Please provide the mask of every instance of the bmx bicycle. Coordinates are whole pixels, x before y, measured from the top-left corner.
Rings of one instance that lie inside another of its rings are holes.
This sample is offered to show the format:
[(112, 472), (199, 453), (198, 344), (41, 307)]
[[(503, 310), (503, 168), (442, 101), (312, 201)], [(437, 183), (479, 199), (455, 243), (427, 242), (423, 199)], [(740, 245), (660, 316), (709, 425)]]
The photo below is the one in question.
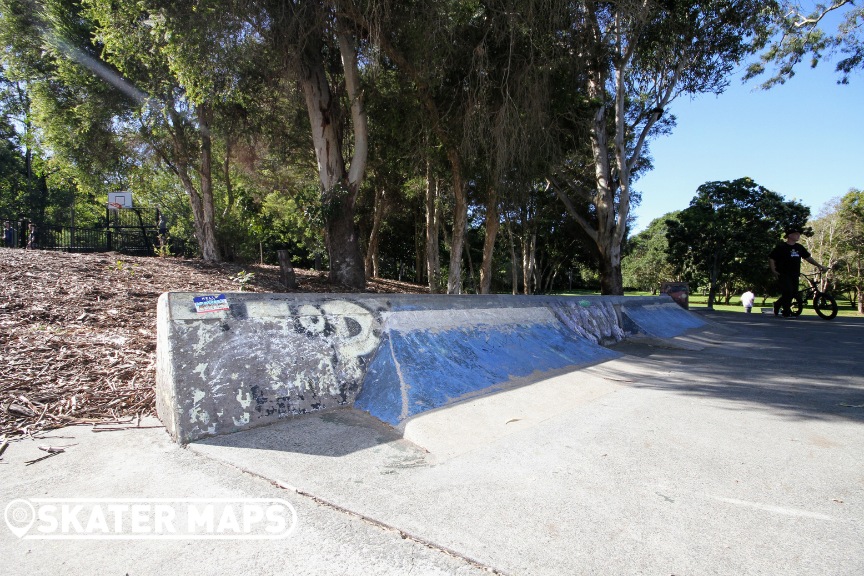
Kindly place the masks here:
[(819, 273), (810, 275), (801, 273), (808, 285), (797, 293), (793, 299), (791, 307), (791, 311), (794, 316), (800, 316), (808, 300), (812, 300), (814, 310), (822, 319), (829, 320), (835, 318), (838, 312), (838, 306), (835, 299), (830, 293), (821, 291), (818, 284)]

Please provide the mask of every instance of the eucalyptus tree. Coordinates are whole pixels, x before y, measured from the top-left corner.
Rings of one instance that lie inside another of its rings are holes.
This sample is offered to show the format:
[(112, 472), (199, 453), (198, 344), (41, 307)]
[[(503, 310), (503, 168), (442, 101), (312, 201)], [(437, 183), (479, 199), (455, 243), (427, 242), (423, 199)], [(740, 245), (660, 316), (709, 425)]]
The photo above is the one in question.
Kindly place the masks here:
[(70, 169), (78, 187), (89, 193), (99, 192), (106, 182), (111, 182), (122, 172), (124, 155), (113, 130), (114, 124), (128, 113), (131, 101), (113, 86), (92, 73), (87, 65), (97, 60), (100, 47), (92, 42), (91, 30), (93, 23), (86, 17), (79, 2), (71, 0), (47, 0), (39, 1), (1, 0), (0, 5), (0, 36), (4, 73), (15, 96), (14, 112), (24, 154), (31, 207), (42, 213), (48, 191), (47, 178), (52, 172)]
[(662, 282), (676, 280), (675, 270), (667, 258), (668, 245), (667, 234), (668, 226), (667, 221), (676, 219), (677, 213), (673, 212), (651, 221), (645, 230), (628, 239), (625, 248), (625, 253), (622, 259), (622, 270), (624, 281), (626, 286), (643, 290), (649, 290), (656, 293)]
[(12, 36), (3, 39), (22, 76), (29, 79), (33, 88), (35, 119), (51, 152), (69, 161), (69, 165), (77, 167), (77, 180), (96, 189), (101, 185), (122, 186), (134, 158), (149, 148), (180, 178), (188, 194), (195, 220), (195, 234), (204, 260), (218, 260), (212, 205), (212, 180), (209, 167), (210, 115), (207, 102), (196, 103), (186, 92), (171, 67), (166, 49), (165, 19), (148, 3), (118, 3), (105, 0), (4, 0), (1, 12), (7, 24), (3, 29)]
[(544, 183), (538, 180), (528, 194), (522, 189), (518, 194), (503, 198), (502, 207), (506, 240), (510, 245), (510, 255), (513, 272), (513, 293), (519, 293), (519, 283), (523, 294), (531, 294), (550, 291), (565, 270), (569, 277), (574, 269), (581, 268), (597, 269), (597, 253), (592, 241), (567, 213), (563, 206), (554, 196), (549, 194)]
[(563, 2), (500, 0), (465, 2), (446, 0), (398, 2), (374, 0), (343, 3), (348, 15), (380, 51), (380, 57), (396, 67), (426, 115), (427, 124), (447, 162), (453, 201), (452, 225), (447, 283), (450, 294), (462, 291), (462, 264), (470, 203), (469, 188), (483, 187), (477, 199), (485, 216), (483, 260), (481, 267), (480, 291), (487, 292), (491, 284), (493, 253), (500, 220), (500, 196), (505, 186), (514, 185), (517, 172), (524, 183), (530, 183), (523, 160), (544, 154), (537, 143), (549, 124), (545, 106), (549, 89), (547, 47), (554, 44)]
[(831, 269), (840, 261), (844, 259), (846, 255), (843, 251), (843, 239), (849, 229), (846, 221), (840, 211), (840, 200), (836, 198), (825, 205), (816, 218), (807, 223), (814, 234), (803, 238), (802, 242), (815, 259)]
[(132, 3), (119, 3), (108, 0), (84, 0), (88, 16), (97, 23), (93, 36), (105, 47), (100, 57), (120, 72), (125, 80), (141, 92), (136, 117), (139, 134), (146, 144), (179, 179), (190, 200), (196, 237), (204, 261), (216, 261), (222, 259), (217, 240), (214, 189), (214, 136), (219, 134), (218, 117), (220, 105), (230, 100), (238, 76), (236, 68), (224, 65), (241, 47), (237, 39), (242, 35), (242, 24), (229, 14), (208, 3), (177, 2), (166, 4), (157, 0)]
[[(756, 0), (721, 0), (705, 2), (670, 0), (630, 0), (607, 2), (585, 0), (571, 5), (571, 24), (564, 37), (569, 43), (574, 70), (582, 84), (584, 97), (573, 104), (588, 108), (586, 128), (590, 145), (591, 178), (589, 182), (561, 182), (567, 170), (551, 181), (570, 213), (595, 242), (600, 253), (601, 291), (605, 294), (622, 294), (621, 249), (625, 237), (633, 194), (632, 183), (634, 171), (639, 169), (648, 140), (670, 126), (663, 124), (667, 109), (674, 99), (683, 94), (720, 93), (727, 86), (730, 73), (741, 59), (755, 48), (749, 40), (763, 24), (763, 3)], [(574, 196), (589, 200), (591, 207), (590, 216), (586, 218), (575, 209)]]
[(26, 139), (15, 129), (21, 117), (22, 110), (27, 108), (26, 101), (22, 102), (22, 92), (18, 83), (10, 81), (0, 72), (0, 217), (8, 219), (14, 216), (26, 214), (28, 204), (27, 199), (28, 185), (27, 181), (28, 169)]
[[(509, 200), (526, 200), (521, 204), (527, 204), (547, 166), (556, 131), (550, 128), (557, 120), (553, 115), (553, 93), (567, 91), (556, 75), (561, 70), (553, 65), (560, 52), (556, 37), (564, 21), (560, 3), (544, 1), (489, 0), (478, 4), (478, 32), (476, 44), (471, 46), (472, 58), (466, 81), (468, 97), (466, 103), (462, 150), (472, 177), (481, 190), (479, 199), (484, 213), (484, 239), (479, 288), (482, 294), (491, 290), (495, 245), (501, 219), (501, 206)], [(535, 261), (530, 255), (525, 262)]]
[(857, 308), (859, 314), (864, 314), (864, 190), (851, 189), (848, 193), (841, 198), (839, 210), (843, 218), (847, 223), (847, 232), (843, 240), (843, 246), (847, 254), (847, 260), (845, 264), (845, 272), (849, 282), (854, 288), (856, 294)]
[(466, 102), (465, 78), (469, 75), (471, 52), (466, 46), (475, 46), (477, 41), (477, 6), (461, 2), (413, 0), (409, 2), (346, 2), (346, 12), (380, 50), (382, 55), (391, 62), (414, 88), (417, 101), (427, 115), (429, 126), (446, 156), (449, 166), (454, 205), (447, 289), (449, 293), (460, 293), (462, 289), (462, 259), (468, 210), (466, 163), (461, 146)]
[(814, 232), (813, 236), (806, 238), (804, 242), (808, 249), (827, 266), (832, 267), (831, 280), (835, 290), (849, 291), (859, 313), (864, 313), (864, 191), (851, 189), (843, 197), (832, 200), (810, 224)]
[[(426, 158), (413, 152), (422, 149), (426, 131), (422, 115), (411, 93), (399, 80), (398, 74), (384, 62), (369, 62), (364, 71), (364, 88), (369, 120), (369, 156), (367, 182), (358, 199), (358, 223), (366, 241), (365, 264), (367, 277), (379, 277), (383, 270), (380, 265), (381, 241), (390, 220), (403, 218), (412, 223), (421, 217), (421, 204), (417, 199), (426, 193), (422, 175), (425, 170)], [(422, 227), (411, 232), (409, 240), (415, 255), (415, 271), (420, 274), (415, 278), (418, 283), (423, 281), (425, 232)], [(416, 246), (420, 247), (421, 258), (416, 257)], [(393, 247), (386, 246), (385, 251)]]
[(759, 77), (771, 68), (770, 76), (760, 86), (766, 89), (778, 84), (782, 84), (795, 75), (795, 69), (807, 59), (810, 67), (814, 67), (827, 57), (836, 57), (835, 71), (841, 75), (838, 83), (847, 84), (852, 73), (864, 69), (864, 42), (860, 31), (864, 23), (864, 7), (852, 0), (831, 0), (827, 3), (817, 2), (801, 2), (797, 0), (777, 0), (765, 5), (772, 17), (772, 25), (764, 31), (763, 36), (767, 46), (760, 55), (760, 60), (749, 65), (745, 79)]
[(243, 29), (239, 37), (246, 46), (259, 50), (256, 57), (257, 74), (261, 75), (274, 87), (279, 87), (289, 93), (298, 86), (306, 107), (309, 134), (314, 151), (320, 188), (320, 215), (329, 258), (331, 281), (358, 288), (366, 286), (359, 233), (355, 221), (355, 206), (365, 174), (368, 155), (368, 129), (359, 63), (361, 45), (350, 24), (343, 16), (336, 1), (290, 1), (272, 0), (236, 2), (213, 0), (204, 4), (216, 5), (218, 10), (235, 14)]
[[(361, 232), (369, 234), (371, 249), (368, 253), (370, 267), (374, 267), (375, 244), (388, 202), (378, 202), (377, 219), (372, 206), (372, 228), (357, 225), (358, 207), (363, 203), (370, 142), (366, 108), (367, 93), (373, 88), (366, 81), (381, 81), (368, 53), (368, 44), (350, 27), (340, 11), (341, 2), (299, 2), (210, 0), (196, 3), (196, 10), (164, 1), (165, 9), (201, 13), (201, 7), (231, 15), (244, 26), (237, 37), (244, 47), (244, 56), (239, 62), (228, 60), (219, 64), (235, 74), (243, 96), (243, 115), (237, 122), (253, 126), (252, 138), (226, 136), (226, 146), (238, 146), (243, 169), (254, 172), (255, 183), (275, 190), (266, 194), (265, 208), (284, 223), (300, 221), (287, 215), (287, 208), (299, 210), (308, 222), (301, 243), (309, 246), (311, 235), (305, 233), (319, 226), (329, 254), (331, 281), (360, 288), (365, 285), (364, 263), (360, 249)], [(406, 176), (399, 164), (379, 155), (391, 145), (387, 141), (378, 147), (378, 164), (373, 167), (371, 186), (379, 194), (386, 191), (389, 200)], [(402, 130), (401, 139), (408, 136), (399, 117), (386, 118), (387, 110), (382, 104), (377, 137)], [(207, 37), (199, 32), (188, 34), (179, 29), (177, 35), (199, 38), (200, 49), (185, 50), (184, 54), (211, 54), (206, 48)], [(316, 200), (309, 197), (306, 184), (310, 175), (314, 173), (320, 189)], [(301, 102), (303, 119), (295, 113), (295, 102)], [(197, 25), (193, 15), (187, 26), (194, 29)], [(305, 141), (301, 147), (297, 137), (302, 131)], [(195, 76), (194, 64), (187, 68)], [(281, 208), (276, 205), (281, 200), (287, 205)]]
[[(236, 202), (230, 171), (232, 149), (261, 137), (273, 143), (272, 109), (288, 109), (277, 101), (303, 99), (308, 117), (300, 123), (309, 130), (321, 191), (315, 218), (321, 222), (329, 254), (331, 281), (359, 288), (366, 286), (353, 207), (365, 172), (368, 142), (365, 115), (357, 61), (358, 49), (355, 38), (331, 2), (236, 2), (228, 0), (183, 1), (145, 0), (130, 6), (99, 0), (89, 0), (94, 16), (104, 23), (116, 22), (113, 27), (101, 26), (98, 36), (106, 45), (112, 63), (131, 77), (137, 61), (147, 76), (140, 81), (151, 95), (142, 122), (142, 132), (165, 163), (176, 173), (189, 192), (200, 243), (210, 249), (210, 258), (218, 258), (214, 188), (214, 148), (221, 145), (224, 152), (223, 177), (226, 217)], [(194, 161), (201, 188), (197, 191), (189, 169)], [(277, 121), (295, 126), (299, 119), (292, 114)], [(342, 150), (353, 147), (352, 161), (348, 167)], [(259, 101), (272, 98), (278, 102), (272, 107)], [(282, 164), (296, 164), (291, 158), (282, 158)], [(267, 209), (274, 214), (271, 193)], [(346, 128), (352, 127), (351, 139), (346, 138)], [(237, 231), (227, 220), (224, 227)], [(343, 111), (350, 108), (350, 121)]]

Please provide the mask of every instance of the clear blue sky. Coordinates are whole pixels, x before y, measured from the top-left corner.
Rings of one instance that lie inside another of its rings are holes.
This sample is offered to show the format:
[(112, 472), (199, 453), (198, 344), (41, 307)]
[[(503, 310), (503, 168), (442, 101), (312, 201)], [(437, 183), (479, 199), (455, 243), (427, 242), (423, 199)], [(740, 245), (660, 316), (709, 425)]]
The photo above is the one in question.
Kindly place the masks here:
[(811, 208), (811, 217), (815, 217), (830, 199), (844, 195), (851, 188), (864, 189), (864, 73), (853, 74), (848, 85), (838, 85), (833, 63), (825, 61), (815, 69), (801, 67), (790, 81), (766, 91), (757, 89), (757, 82), (741, 83), (741, 74), (735, 76), (726, 92), (718, 96), (703, 95), (691, 100), (687, 96), (675, 101), (668, 108), (677, 118), (677, 126), (671, 135), (660, 137), (649, 144), (655, 168), (634, 183), (634, 188), (643, 194), (642, 204), (633, 210), (637, 218), (634, 233), (642, 230), (653, 220), (669, 212), (686, 208), (700, 185), (706, 182), (750, 177), (758, 184), (791, 200), (797, 200)]

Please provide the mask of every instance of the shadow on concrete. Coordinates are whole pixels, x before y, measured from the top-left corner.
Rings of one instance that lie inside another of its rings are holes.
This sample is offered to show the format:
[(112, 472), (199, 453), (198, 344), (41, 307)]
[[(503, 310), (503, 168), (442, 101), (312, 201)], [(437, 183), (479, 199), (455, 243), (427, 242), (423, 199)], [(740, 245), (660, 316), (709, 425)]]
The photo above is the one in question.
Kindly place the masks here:
[[(699, 351), (675, 350), (629, 341), (615, 348), (625, 354), (648, 359), (670, 369), (661, 377), (640, 378), (630, 386), (658, 389), (696, 396), (717, 398), (737, 403), (736, 409), (772, 410), (782, 417), (805, 419), (843, 419), (864, 422), (864, 319), (843, 317), (828, 322), (817, 317), (803, 317), (792, 320), (766, 315), (704, 311), (699, 314), (724, 329), (728, 339)], [(623, 370), (618, 377), (627, 377)]]
[[(698, 351), (665, 346), (660, 340), (630, 340), (617, 344), (613, 349), (626, 356), (614, 363), (595, 364), (608, 376), (628, 383), (630, 387), (645, 388), (729, 401), (729, 410), (769, 410), (783, 418), (816, 420), (841, 419), (864, 423), (864, 362), (861, 351), (864, 340), (864, 319), (844, 318), (828, 321), (813, 317), (788, 320), (766, 315), (699, 311), (700, 315), (712, 324), (706, 330), (692, 334), (690, 341), (705, 347)], [(401, 431), (360, 410), (346, 408), (326, 412), (309, 414), (247, 431), (202, 440), (195, 443), (204, 446), (269, 450), (338, 458), (366, 450), (376, 451), (386, 444), (388, 451), (402, 451), (408, 454), (423, 450), (402, 437)], [(644, 359), (637, 372), (628, 372), (627, 356)]]
[[(404, 426), (394, 427), (361, 409), (345, 407), (319, 412), (314, 412), (287, 418), (281, 421), (225, 435), (211, 437), (195, 441), (191, 445), (233, 448), (249, 448), (280, 451), (321, 456), (339, 457), (365, 450), (373, 450), (387, 444), (389, 449), (410, 451), (424, 450), (403, 437)], [(602, 363), (592, 362), (576, 367), (570, 367), (533, 373), (476, 393), (466, 394), (443, 406), (423, 412), (417, 416), (448, 410), (451, 406), (461, 405), (483, 397), (490, 397), (518, 389), (524, 389), (538, 382), (573, 373)]]
[(283, 451), (322, 456), (338, 457), (396, 442), (405, 442), (400, 432), (365, 412), (349, 408), (340, 408), (329, 411), (313, 413), (290, 418), (280, 422), (231, 434), (204, 439), (191, 443), (198, 445)]

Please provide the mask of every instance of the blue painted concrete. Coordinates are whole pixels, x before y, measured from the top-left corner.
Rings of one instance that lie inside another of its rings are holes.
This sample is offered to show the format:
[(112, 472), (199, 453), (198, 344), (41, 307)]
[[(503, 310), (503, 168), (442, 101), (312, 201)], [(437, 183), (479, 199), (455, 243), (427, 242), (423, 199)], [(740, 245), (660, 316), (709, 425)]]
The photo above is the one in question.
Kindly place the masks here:
[(577, 367), (614, 358), (620, 355), (579, 336), (556, 322), (530, 325), (460, 327), (441, 331), (390, 331), (385, 334), (376, 355), (368, 367), (361, 391), (355, 401), (355, 407), (367, 411), (383, 421), (395, 426), (406, 418), (444, 405), (481, 391), (489, 392), (515, 378), (567, 367)]
[(554, 371), (570, 370), (619, 356), (605, 347), (637, 334), (671, 339), (705, 323), (678, 306), (668, 297), (474, 295), (278, 294), (228, 293), (223, 296), (229, 307), (204, 313), (194, 306), (198, 293), (171, 293), (160, 296), (157, 318), (157, 412), (176, 441), (186, 442), (270, 423), (290, 415), (351, 405), (368, 411), (394, 426), (421, 412), (512, 385), (514, 379), (533, 380)]

